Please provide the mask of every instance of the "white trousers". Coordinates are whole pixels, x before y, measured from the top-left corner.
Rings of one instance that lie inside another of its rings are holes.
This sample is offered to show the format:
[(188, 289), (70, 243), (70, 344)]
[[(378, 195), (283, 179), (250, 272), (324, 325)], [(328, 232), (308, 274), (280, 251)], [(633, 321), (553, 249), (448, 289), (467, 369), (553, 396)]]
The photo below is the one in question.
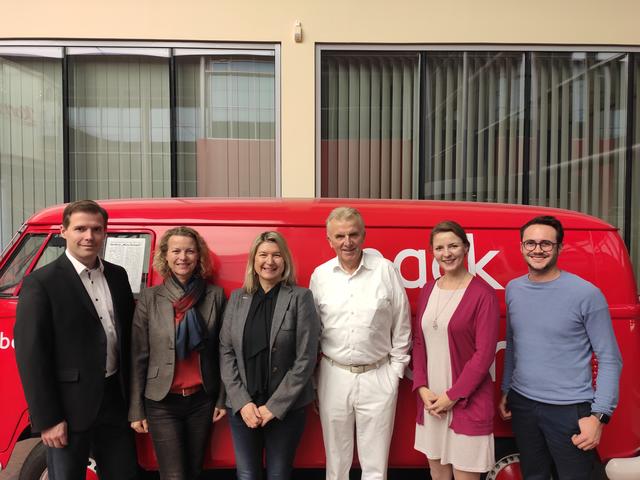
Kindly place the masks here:
[(355, 374), (331, 364), (324, 356), (319, 366), (318, 381), (318, 393), (319, 409), (326, 455), (326, 480), (348, 480), (353, 457), (354, 441), (354, 424), (359, 458), (362, 471), (362, 480), (386, 480), (387, 474), (389, 448), (393, 430), (398, 390), (399, 378), (388, 362), (376, 369), (360, 374)]

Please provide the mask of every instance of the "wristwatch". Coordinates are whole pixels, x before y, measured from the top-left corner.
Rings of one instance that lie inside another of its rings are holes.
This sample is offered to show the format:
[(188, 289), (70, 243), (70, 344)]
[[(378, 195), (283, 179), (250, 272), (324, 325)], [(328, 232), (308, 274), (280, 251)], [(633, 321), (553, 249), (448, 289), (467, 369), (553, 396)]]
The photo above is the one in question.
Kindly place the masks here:
[(591, 415), (595, 417), (603, 424), (608, 424), (610, 420), (610, 416), (606, 414), (598, 412), (591, 412)]

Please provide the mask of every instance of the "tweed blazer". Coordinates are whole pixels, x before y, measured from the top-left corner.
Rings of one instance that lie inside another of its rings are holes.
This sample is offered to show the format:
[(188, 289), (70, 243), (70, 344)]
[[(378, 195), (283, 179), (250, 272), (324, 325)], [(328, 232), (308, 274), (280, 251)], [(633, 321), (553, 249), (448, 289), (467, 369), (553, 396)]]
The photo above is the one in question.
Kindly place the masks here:
[[(134, 421), (146, 418), (144, 410), (144, 398), (156, 401), (162, 400), (169, 392), (174, 376), (176, 358), (175, 349), (175, 336), (176, 332), (174, 310), (168, 288), (163, 284), (143, 290), (138, 300), (133, 320), (132, 333), (131, 378), (129, 420)], [(224, 293), (221, 287), (208, 284), (205, 292), (197, 307), (206, 325), (208, 336), (207, 344), (200, 352), (200, 367), (204, 390), (216, 401), (216, 406), (224, 406), (224, 389), (221, 384), (218, 360), (218, 341), (225, 301)]]
[[(265, 405), (277, 418), (283, 419), (289, 410), (308, 405), (314, 398), (315, 394), (311, 379), (317, 359), (320, 325), (315, 308), (311, 291), (303, 287), (282, 285), (279, 291), (271, 326), (270, 341), (269, 370), (271, 374), (269, 381), (269, 399)], [(253, 296), (241, 289), (232, 292), (225, 314), (220, 339), (220, 356), (221, 374), (227, 393), (227, 406), (231, 408), (234, 414), (248, 403), (253, 401), (246, 388), (247, 383), (243, 352), (243, 344), (244, 330)]]

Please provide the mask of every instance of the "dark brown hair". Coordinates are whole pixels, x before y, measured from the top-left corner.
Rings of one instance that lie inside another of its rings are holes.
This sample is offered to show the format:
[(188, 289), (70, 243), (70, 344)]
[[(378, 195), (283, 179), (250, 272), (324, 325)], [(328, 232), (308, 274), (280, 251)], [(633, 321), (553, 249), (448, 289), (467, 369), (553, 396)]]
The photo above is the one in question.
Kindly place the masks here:
[(80, 200), (69, 203), (65, 208), (63, 212), (62, 225), (65, 229), (68, 228), (70, 221), (71, 214), (80, 212), (94, 214), (100, 214), (103, 218), (103, 225), (106, 229), (108, 221), (108, 215), (107, 211), (93, 200)]
[(544, 225), (552, 227), (556, 230), (556, 241), (558, 244), (562, 244), (564, 235), (564, 230), (562, 225), (560, 221), (556, 218), (552, 216), (546, 215), (548, 216), (539, 216), (534, 218), (530, 220), (526, 223), (520, 228), (520, 238), (522, 242), (525, 229), (533, 225)]

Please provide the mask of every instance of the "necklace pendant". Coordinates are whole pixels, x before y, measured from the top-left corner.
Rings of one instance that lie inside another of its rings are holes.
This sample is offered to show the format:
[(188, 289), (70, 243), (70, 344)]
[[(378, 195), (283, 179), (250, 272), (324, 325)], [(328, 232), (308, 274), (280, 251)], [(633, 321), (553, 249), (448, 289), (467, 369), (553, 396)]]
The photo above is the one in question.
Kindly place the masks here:
[(438, 328), (438, 325), (436, 320), (434, 320), (432, 324), (432, 328), (435, 330), (439, 329)]

